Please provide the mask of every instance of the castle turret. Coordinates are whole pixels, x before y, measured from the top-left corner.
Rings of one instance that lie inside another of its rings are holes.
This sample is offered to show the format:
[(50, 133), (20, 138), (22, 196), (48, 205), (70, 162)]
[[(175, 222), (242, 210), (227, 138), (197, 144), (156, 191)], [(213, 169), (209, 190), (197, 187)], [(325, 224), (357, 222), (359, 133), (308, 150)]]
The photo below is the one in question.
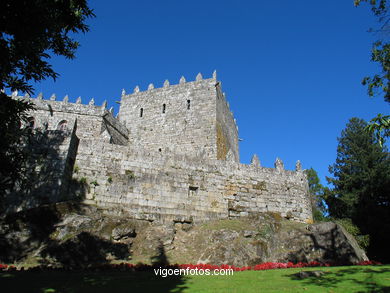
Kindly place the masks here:
[(130, 145), (138, 146), (153, 152), (163, 152), (168, 149), (173, 152), (191, 155), (204, 155), (211, 159), (239, 161), (238, 142), (238, 130), (228, 104), (221, 90), (221, 83), (217, 81), (215, 72), (212, 78), (206, 79), (199, 73), (194, 81), (188, 83), (184, 77), (180, 78), (179, 84), (172, 85), (167, 79), (160, 89), (151, 85), (144, 92), (137, 86), (135, 91), (131, 94), (122, 94), (119, 115), (120, 119), (130, 131)]

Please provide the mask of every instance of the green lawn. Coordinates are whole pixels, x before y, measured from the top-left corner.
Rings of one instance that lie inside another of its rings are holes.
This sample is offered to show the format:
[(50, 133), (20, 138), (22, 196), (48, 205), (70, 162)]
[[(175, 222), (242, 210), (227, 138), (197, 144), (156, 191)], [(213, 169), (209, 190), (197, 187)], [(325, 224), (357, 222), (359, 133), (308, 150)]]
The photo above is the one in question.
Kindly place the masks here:
[[(308, 292), (390, 292), (390, 265), (384, 266), (367, 266), (320, 268), (288, 269), (256, 271), (235, 272), (233, 276), (212, 276), (170, 277), (163, 278), (159, 276), (155, 276), (153, 272), (138, 272), (134, 273), (126, 272), (102, 272), (98, 273), (86, 272), (0, 272), (0, 288), (1, 292), (122, 292), (222, 292)], [(317, 278), (295, 279), (294, 274), (303, 270), (321, 270), (329, 273)]]

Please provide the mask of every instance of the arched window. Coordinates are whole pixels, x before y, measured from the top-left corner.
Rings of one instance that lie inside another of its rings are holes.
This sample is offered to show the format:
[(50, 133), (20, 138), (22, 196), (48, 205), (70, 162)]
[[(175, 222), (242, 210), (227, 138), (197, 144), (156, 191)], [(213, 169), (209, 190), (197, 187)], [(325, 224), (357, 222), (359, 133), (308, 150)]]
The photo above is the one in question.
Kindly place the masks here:
[(141, 108), (140, 111), (140, 117), (143, 117), (143, 108)]
[(34, 129), (35, 127), (35, 118), (33, 117), (28, 117), (27, 120), (26, 127), (29, 128)]
[(64, 131), (66, 131), (68, 128), (68, 122), (65, 120), (61, 120), (63, 121), (60, 121), (57, 127), (57, 130)]

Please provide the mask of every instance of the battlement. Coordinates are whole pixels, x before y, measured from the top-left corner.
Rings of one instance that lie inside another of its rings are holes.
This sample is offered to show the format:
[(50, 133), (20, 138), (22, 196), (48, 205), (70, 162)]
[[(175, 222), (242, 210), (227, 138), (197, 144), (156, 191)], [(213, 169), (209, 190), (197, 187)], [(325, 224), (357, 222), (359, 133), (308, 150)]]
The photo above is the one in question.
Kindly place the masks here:
[(185, 78), (181, 77), (178, 84), (171, 85), (167, 79), (161, 88), (156, 88), (151, 83), (146, 91), (141, 91), (137, 85), (132, 94), (127, 94), (123, 89), (120, 103), (119, 120), (124, 123), (131, 133), (130, 145), (139, 145), (147, 149), (163, 152), (166, 148), (172, 148), (179, 153), (195, 153), (204, 152), (206, 157), (212, 159), (239, 161), (238, 144), (238, 128), (225, 96), (221, 90), (221, 82), (217, 81), (216, 70), (211, 77), (205, 80), (200, 72), (194, 81), (187, 82)]
[(163, 153), (149, 151), (143, 148), (127, 147), (116, 145), (98, 144), (93, 140), (82, 140), (79, 146), (79, 158), (76, 164), (81, 168), (78, 176), (82, 176), (89, 182), (97, 182), (86, 197), (94, 200), (100, 206), (115, 214), (129, 214), (134, 218), (152, 221), (199, 222), (220, 218), (235, 218), (258, 212), (279, 212), (281, 216), (300, 221), (310, 220), (311, 216), (310, 201), (307, 195), (307, 179), (298, 161), (296, 171), (284, 169), (283, 162), (277, 158), (275, 162), (275, 168), (264, 168), (255, 163), (249, 164), (242, 164), (230, 161), (210, 160), (202, 156), (191, 156), (167, 151)]
[(95, 101), (92, 97), (87, 104), (82, 104), (82, 100), (79, 96), (74, 103), (69, 101), (69, 97), (67, 94), (61, 101), (57, 100), (56, 94), (52, 94), (49, 99), (44, 99), (43, 93), (39, 93), (35, 98), (27, 94), (23, 96), (18, 96), (18, 92), (14, 91), (10, 97), (21, 100), (29, 101), (33, 103), (37, 109), (41, 110), (64, 111), (77, 114), (100, 116), (107, 111), (113, 115), (114, 111), (112, 106), (108, 111), (107, 106), (107, 101), (104, 101), (101, 106), (95, 105)]
[[(254, 155), (250, 164), (241, 164), (239, 160), (238, 139), (238, 127), (215, 71), (211, 77), (206, 79), (199, 73), (193, 81), (188, 81), (182, 76), (177, 84), (170, 84), (167, 79), (162, 86), (156, 89), (152, 83), (143, 92), (137, 85), (131, 94), (122, 89), (118, 116), (114, 118), (112, 108), (107, 111), (107, 102), (96, 106), (94, 99), (83, 105), (80, 97), (74, 102), (70, 102), (67, 95), (60, 102), (54, 94), (46, 101), (41, 93), (35, 98), (28, 96), (18, 96), (17, 92), (12, 93), (12, 98), (31, 101), (36, 106), (29, 114), (29, 127), (38, 127), (44, 130), (60, 132), (71, 128), (76, 144), (59, 146), (72, 149), (68, 167), (52, 171), (68, 182), (83, 182), (87, 184), (86, 198), (110, 213), (127, 214), (134, 218), (152, 221), (197, 222), (215, 219), (240, 217), (259, 212), (277, 212), (284, 217), (300, 221), (311, 221), (311, 207), (306, 176), (298, 160), (295, 170), (285, 170), (283, 162), (277, 157), (273, 168), (262, 167), (258, 156)], [(60, 189), (53, 189), (56, 194), (60, 194)], [(79, 170), (72, 174), (66, 170)]]
[[(211, 78), (204, 79), (202, 74), (198, 73), (194, 81), (187, 81), (185, 77), (181, 76), (178, 84), (170, 84), (169, 80), (165, 80), (162, 87), (155, 87), (153, 83), (149, 84), (146, 90), (142, 91), (138, 85), (134, 88), (132, 93), (126, 93), (125, 89), (123, 89), (121, 95), (121, 99), (134, 98), (146, 98), (150, 96), (150, 93), (159, 94), (165, 91), (177, 90), (178, 87), (185, 89), (195, 88), (201, 86), (205, 83), (209, 83), (210, 84), (220, 88), (218, 98), (225, 102), (226, 107), (229, 109), (229, 113), (233, 118), (233, 113), (230, 109), (230, 105), (226, 98), (226, 94), (221, 91), (222, 86), (221, 82), (217, 80), (217, 74), (216, 69), (213, 73)], [(234, 118), (234, 123), (238, 129), (237, 123)]]
[(63, 127), (67, 127), (72, 124), (77, 120), (79, 121), (79, 127), (76, 134), (80, 138), (89, 138), (93, 137), (108, 141), (117, 144), (126, 145), (128, 141), (129, 133), (126, 127), (115, 118), (113, 114), (113, 108), (107, 109), (107, 103), (105, 100), (101, 106), (95, 105), (94, 98), (90, 99), (89, 104), (82, 104), (81, 96), (77, 98), (76, 103), (69, 102), (69, 97), (66, 95), (61, 102), (57, 98), (54, 93), (47, 101), (43, 97), (42, 92), (35, 98), (30, 97), (27, 93), (25, 96), (18, 96), (17, 92), (13, 92), (11, 98), (28, 101), (34, 104), (35, 110), (30, 111), (30, 122), (34, 128), (37, 127), (52, 130), (56, 130)]
[(214, 71), (212, 77), (208, 79), (203, 79), (202, 73), (198, 73), (195, 80), (193, 81), (186, 81), (185, 77), (183, 76), (179, 79), (179, 83), (177, 84), (170, 84), (169, 80), (165, 80), (162, 87), (158, 88), (155, 87), (153, 83), (150, 83), (146, 91), (141, 91), (139, 86), (138, 85), (134, 88), (133, 93), (128, 94), (123, 88), (122, 93), (122, 97), (134, 95), (138, 95), (142, 96), (142, 92), (143, 93), (151, 91), (155, 91), (168, 90), (176, 87), (195, 86), (201, 82), (208, 82), (215, 83), (217, 79), (217, 76), (216, 71)]

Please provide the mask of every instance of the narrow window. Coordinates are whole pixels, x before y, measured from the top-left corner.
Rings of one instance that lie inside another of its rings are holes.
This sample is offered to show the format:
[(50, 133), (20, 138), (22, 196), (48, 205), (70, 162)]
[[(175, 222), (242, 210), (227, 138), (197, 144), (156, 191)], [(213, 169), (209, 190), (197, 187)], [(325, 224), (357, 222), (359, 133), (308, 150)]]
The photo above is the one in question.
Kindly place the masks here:
[(68, 122), (66, 120), (62, 120), (61, 123), (60, 121), (57, 127), (57, 130), (64, 131), (66, 131), (68, 127), (67, 126)]
[(166, 104), (163, 104), (162, 114), (163, 113), (165, 113), (166, 109)]
[(193, 186), (189, 186), (189, 190), (188, 192), (189, 196), (195, 196), (199, 193), (198, 192), (199, 187)]
[(190, 100), (187, 100), (187, 110), (190, 110)]
[(140, 117), (143, 117), (143, 108), (141, 108), (140, 111)]
[(33, 117), (29, 117), (27, 120), (27, 125), (26, 123), (27, 128), (29, 128), (34, 129), (35, 125), (35, 118)]

